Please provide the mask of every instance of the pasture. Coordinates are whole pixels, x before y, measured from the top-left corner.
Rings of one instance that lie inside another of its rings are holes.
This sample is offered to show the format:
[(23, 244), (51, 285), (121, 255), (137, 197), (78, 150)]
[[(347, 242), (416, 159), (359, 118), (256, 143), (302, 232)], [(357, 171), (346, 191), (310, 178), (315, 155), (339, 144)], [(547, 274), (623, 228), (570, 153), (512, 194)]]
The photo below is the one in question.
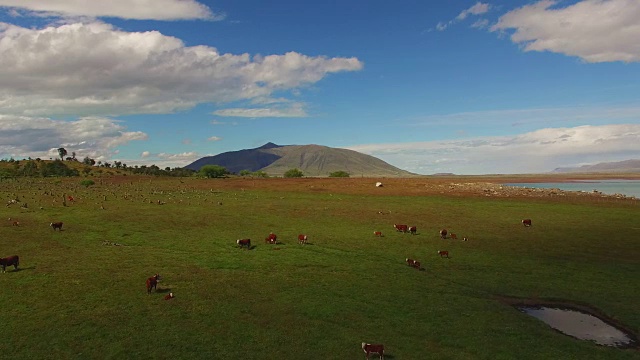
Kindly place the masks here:
[[(80, 178), (3, 180), (0, 184), (0, 256), (20, 255), (20, 267), (0, 275), (0, 322), (2, 326), (0, 352), (13, 358), (46, 359), (91, 358), (218, 359), (363, 359), (362, 342), (385, 344), (385, 359), (639, 359), (638, 349), (618, 349), (572, 339), (507, 304), (507, 298), (571, 302), (591, 307), (638, 334), (640, 319), (638, 308), (640, 264), (640, 208), (637, 202), (581, 199), (499, 198), (421, 192), (425, 179), (386, 180), (383, 188), (375, 188), (376, 179), (179, 179), (124, 176), (97, 178), (95, 186), (81, 187)], [(148, 296), (144, 281), (158, 272), (162, 277), (156, 289)], [(417, 225), (417, 234), (395, 232), (393, 224)], [(469, 241), (439, 239), (442, 227)], [(251, 238), (252, 250), (238, 248), (236, 239)], [(421, 262), (422, 271), (406, 265), (406, 257)], [(270, 231), (278, 235), (278, 244), (264, 244)], [(52, 221), (65, 223), (61, 231), (50, 228)], [(308, 244), (298, 244), (298, 234), (308, 235)], [(3, 204), (15, 198), (29, 206)], [(532, 227), (523, 227), (521, 219), (532, 218)], [(439, 250), (448, 250), (450, 258), (438, 256)], [(71, 194), (75, 201), (62, 201)], [(175, 298), (163, 300), (171, 292)]]

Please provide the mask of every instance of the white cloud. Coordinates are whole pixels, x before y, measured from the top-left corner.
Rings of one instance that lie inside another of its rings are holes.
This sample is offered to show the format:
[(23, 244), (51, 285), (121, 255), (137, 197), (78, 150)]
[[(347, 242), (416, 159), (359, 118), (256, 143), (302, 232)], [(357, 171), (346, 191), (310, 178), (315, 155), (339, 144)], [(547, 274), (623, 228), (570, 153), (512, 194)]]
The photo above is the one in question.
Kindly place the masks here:
[(207, 141), (218, 141), (222, 140), (222, 138), (217, 136), (212, 136), (208, 138)]
[(11, 12), (26, 11), (29, 15), (44, 16), (81, 17), (114, 17), (126, 19), (169, 20), (201, 19), (208, 20), (219, 20), (224, 18), (224, 14), (215, 14), (206, 6), (194, 0), (115, 0), (103, 1), (35, 0), (0, 0), (0, 7), (9, 7)]
[(142, 157), (140, 158), (147, 158), (149, 157), (151, 153), (148, 151), (143, 151), (140, 156)]
[(640, 14), (640, 0), (586, 0), (561, 8), (555, 8), (556, 1), (544, 0), (531, 5), (527, 5), (503, 15), (496, 24), (491, 27), (491, 31), (503, 31), (514, 29), (511, 39), (514, 43), (522, 44), (524, 51), (549, 51), (578, 57), (589, 63), (620, 61), (627, 62), (640, 62), (640, 28), (639, 24)]
[(79, 158), (87, 156), (98, 159), (108, 157), (114, 154), (116, 147), (136, 140), (145, 140), (149, 137), (144, 132), (130, 132), (117, 121), (111, 119), (94, 117), (86, 117), (71, 121), (63, 121), (46, 118), (31, 118), (22, 116), (6, 115), (0, 114), (0, 157), (10, 157), (21, 158), (26, 157), (39, 158), (47, 158), (58, 152), (54, 149), (65, 147), (70, 155), (74, 150)]
[(548, 172), (558, 167), (583, 164), (587, 158), (590, 162), (627, 160), (640, 157), (640, 124), (619, 124), (596, 126), (587, 125), (569, 128), (546, 128), (514, 136), (482, 137), (460, 140), (420, 142), (393, 144), (378, 144), (349, 146), (350, 149), (375, 156), (393, 165), (409, 171), (424, 174), (447, 172), (463, 174), (512, 173), (537, 173)]
[(141, 154), (139, 159), (120, 159), (119, 161), (127, 164), (127, 166), (155, 165), (162, 169), (169, 167), (183, 167), (204, 156), (199, 154), (196, 152), (170, 153), (152, 153), (148, 151), (145, 151)]
[(285, 117), (289, 118), (294, 117), (308, 117), (303, 105), (304, 104), (296, 103), (286, 107), (262, 108), (232, 108), (215, 111), (214, 114), (219, 116), (234, 117), (260, 118), (269, 117)]
[[(447, 22), (439, 22), (436, 26), (436, 30), (440, 31), (444, 31), (450, 26), (458, 22), (465, 20), (468, 16), (473, 15), (481, 15), (487, 13), (491, 8), (491, 4), (478, 2), (469, 8), (464, 10), (454, 19)], [(481, 22), (478, 21), (471, 26), (476, 27)]]
[(344, 71), (358, 71), (364, 66), (357, 58), (329, 58), (322, 56), (308, 56), (294, 52), (278, 55), (260, 56), (221, 54), (214, 47), (202, 46), (187, 47), (179, 39), (164, 35), (156, 31), (140, 32), (124, 32), (102, 22), (68, 24), (32, 30), (0, 22), (0, 112), (31, 116), (76, 115), (95, 115), (114, 116), (123, 114), (166, 113), (187, 109), (199, 103), (225, 103), (267, 98), (274, 92), (291, 91), (316, 83), (329, 74)]

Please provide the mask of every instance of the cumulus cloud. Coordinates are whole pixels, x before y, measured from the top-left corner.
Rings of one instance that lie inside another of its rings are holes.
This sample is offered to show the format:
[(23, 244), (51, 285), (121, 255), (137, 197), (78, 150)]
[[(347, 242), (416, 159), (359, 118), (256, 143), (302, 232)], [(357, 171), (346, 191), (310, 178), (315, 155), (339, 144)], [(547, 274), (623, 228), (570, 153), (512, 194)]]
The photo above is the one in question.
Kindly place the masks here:
[(640, 27), (637, 22), (640, 17), (640, 2), (636, 0), (584, 0), (562, 8), (556, 8), (557, 1), (545, 0), (531, 5), (527, 5), (507, 13), (501, 17), (496, 24), (491, 27), (491, 31), (506, 31), (512, 29), (511, 41), (523, 46), (524, 51), (549, 51), (577, 57), (591, 63), (621, 61), (626, 62), (635, 62), (640, 61)]
[(393, 144), (378, 144), (350, 146), (350, 149), (375, 156), (405, 170), (423, 174), (446, 172), (461, 174), (516, 173), (539, 173), (548, 172), (558, 167), (578, 165), (589, 159), (594, 163), (602, 161), (617, 161), (640, 157), (640, 124), (618, 124), (597, 126), (588, 125), (568, 128), (546, 128), (518, 135), (493, 137), (482, 137), (460, 140), (420, 142)]
[(128, 166), (155, 165), (162, 169), (169, 167), (171, 168), (176, 167), (183, 167), (204, 156), (196, 152), (170, 153), (163, 152), (159, 153), (153, 153), (145, 150), (138, 159), (119, 159)]
[(219, 20), (224, 18), (224, 14), (213, 13), (210, 8), (194, 0), (119, 0), (99, 1), (37, 0), (0, 0), (0, 7), (5, 7), (15, 14), (20, 11), (25, 11), (30, 15), (41, 16), (80, 17), (114, 17), (126, 19), (165, 20), (183, 20), (190, 19)]
[(473, 15), (478, 16), (486, 13), (490, 10), (491, 6), (487, 3), (478, 2), (469, 8), (464, 10), (459, 14), (454, 19), (447, 22), (439, 22), (436, 26), (436, 30), (440, 31), (444, 31), (450, 26), (458, 22), (465, 20), (468, 16)]
[(364, 65), (356, 58), (308, 56), (294, 52), (279, 55), (257, 56), (252, 57), (248, 54), (221, 54), (215, 48), (206, 46), (185, 46), (181, 40), (154, 31), (142, 32), (129, 32), (118, 30), (105, 23), (94, 22), (68, 24), (40, 29), (30, 29), (0, 22), (0, 95), (0, 107), (3, 113), (31, 116), (82, 115), (116, 116), (121, 114), (168, 113), (191, 108), (200, 103), (225, 103), (267, 98), (274, 92), (291, 91), (316, 83), (331, 73), (360, 70)]
[(45, 118), (31, 118), (23, 116), (5, 115), (0, 114), (0, 156), (20, 158), (26, 157), (41, 158), (56, 157), (58, 147), (65, 147), (70, 155), (74, 150), (78, 157), (88, 156), (97, 159), (107, 158), (116, 153), (116, 147), (137, 140), (147, 140), (147, 134), (138, 131), (130, 132), (117, 121), (108, 118), (90, 117), (85, 117), (72, 121), (64, 121)]
[(287, 107), (257, 108), (231, 108), (218, 110), (214, 112), (214, 115), (229, 117), (242, 117), (253, 118), (276, 117), (306, 117), (308, 116), (304, 108), (303, 104), (295, 103)]

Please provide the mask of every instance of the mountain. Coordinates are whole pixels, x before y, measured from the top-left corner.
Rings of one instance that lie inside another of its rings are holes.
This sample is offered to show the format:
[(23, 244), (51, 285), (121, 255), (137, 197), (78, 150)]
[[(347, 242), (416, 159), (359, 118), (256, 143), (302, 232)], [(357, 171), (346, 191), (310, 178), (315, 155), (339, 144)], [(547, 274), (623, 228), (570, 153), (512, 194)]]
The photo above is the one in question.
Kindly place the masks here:
[(221, 165), (236, 174), (242, 170), (257, 171), (263, 171), (272, 176), (281, 176), (289, 169), (298, 168), (307, 176), (328, 176), (331, 172), (340, 171), (346, 171), (352, 176), (376, 176), (399, 177), (416, 175), (393, 166), (377, 158), (351, 150), (335, 148), (317, 145), (279, 145), (269, 143), (254, 149), (247, 149), (222, 153), (214, 156), (204, 157), (184, 167), (198, 171), (203, 165)]
[(606, 162), (600, 163), (593, 165), (586, 165), (579, 167), (569, 167), (557, 168), (553, 170), (553, 172), (560, 173), (571, 173), (580, 172), (578, 173), (595, 172), (640, 172), (640, 159), (633, 159), (617, 162)]

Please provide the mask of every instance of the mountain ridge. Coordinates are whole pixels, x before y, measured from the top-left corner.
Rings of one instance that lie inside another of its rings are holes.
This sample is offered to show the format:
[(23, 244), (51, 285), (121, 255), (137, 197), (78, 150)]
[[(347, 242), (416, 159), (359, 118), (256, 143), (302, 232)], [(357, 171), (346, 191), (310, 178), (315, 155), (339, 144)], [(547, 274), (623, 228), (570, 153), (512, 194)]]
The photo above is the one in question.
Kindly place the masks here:
[(591, 165), (585, 165), (578, 167), (561, 167), (557, 168), (552, 171), (554, 173), (574, 173), (597, 172), (640, 172), (640, 159), (631, 159), (627, 160), (614, 162), (603, 162)]

